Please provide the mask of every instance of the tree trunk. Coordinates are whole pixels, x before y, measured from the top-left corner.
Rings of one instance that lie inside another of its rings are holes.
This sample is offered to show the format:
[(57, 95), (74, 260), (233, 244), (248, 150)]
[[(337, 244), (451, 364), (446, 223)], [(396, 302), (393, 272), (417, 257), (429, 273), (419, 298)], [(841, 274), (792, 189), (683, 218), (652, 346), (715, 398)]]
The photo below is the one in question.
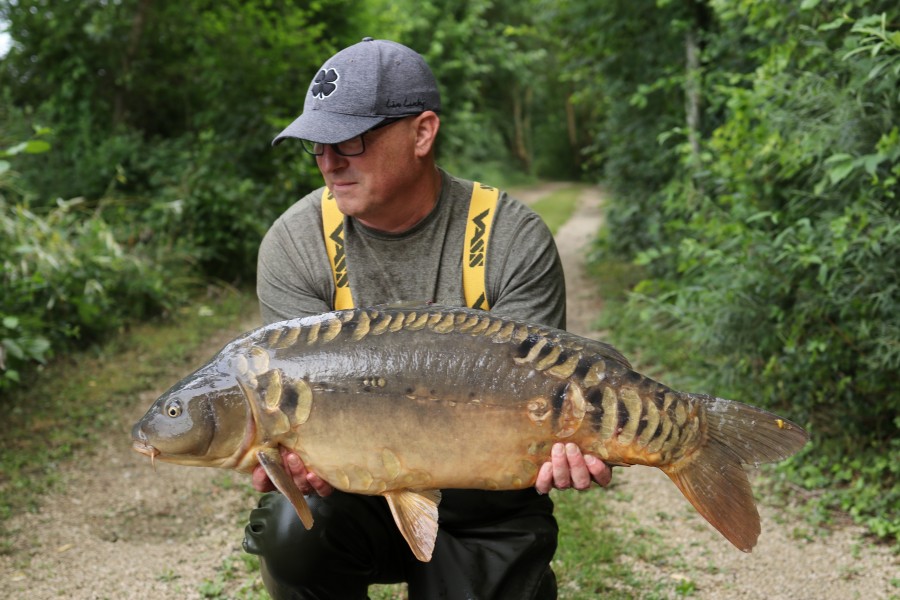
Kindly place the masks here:
[(575, 106), (572, 100), (572, 92), (566, 96), (565, 106), (567, 134), (569, 145), (572, 151), (572, 158), (574, 163), (580, 171), (582, 164), (582, 157), (580, 141), (577, 129), (577, 118)]
[(688, 28), (685, 36), (685, 61), (686, 67), (684, 91), (685, 95), (685, 118), (691, 152), (690, 166), (694, 174), (693, 178), (697, 193), (702, 196), (704, 191), (701, 179), (697, 175), (702, 168), (701, 157), (702, 105), (702, 69), (701, 60), (700, 33), (705, 29), (707, 21), (706, 8), (702, 1), (693, 1), (689, 2), (691, 15)]
[(531, 88), (526, 88), (523, 99), (517, 84), (516, 90), (512, 97), (513, 101), (513, 122), (514, 126), (513, 145), (513, 152), (517, 159), (521, 162), (526, 173), (531, 173), (532, 163), (532, 157), (528, 147), (527, 139), (530, 128), (530, 118), (528, 115), (528, 107), (532, 93)]

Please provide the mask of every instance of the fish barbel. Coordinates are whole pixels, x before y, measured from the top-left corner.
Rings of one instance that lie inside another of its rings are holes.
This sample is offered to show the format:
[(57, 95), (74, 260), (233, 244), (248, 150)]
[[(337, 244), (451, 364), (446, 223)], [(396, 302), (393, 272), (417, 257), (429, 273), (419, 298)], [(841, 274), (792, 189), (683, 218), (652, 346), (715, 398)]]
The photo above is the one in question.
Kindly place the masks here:
[(554, 442), (570, 442), (613, 465), (647, 465), (662, 469), (703, 517), (737, 548), (750, 552), (760, 533), (760, 521), (744, 466), (781, 460), (797, 452), (809, 438), (798, 424), (751, 405), (704, 395), (679, 392), (634, 371), (626, 359), (610, 345), (555, 329), (513, 320), (476, 310), (426, 306), (413, 308), (378, 307), (335, 312), (265, 325), (230, 342), (212, 360), (165, 392), (132, 429), (134, 449), (155, 459), (179, 464), (225, 468), (248, 472), (261, 463), (277, 488), (289, 498), (307, 529), (313, 525), (307, 502), (281, 464), (280, 445), (295, 450), (310, 470), (339, 490), (385, 497), (403, 536), (419, 560), (429, 561), (435, 540), (441, 488), (504, 490), (531, 487)]

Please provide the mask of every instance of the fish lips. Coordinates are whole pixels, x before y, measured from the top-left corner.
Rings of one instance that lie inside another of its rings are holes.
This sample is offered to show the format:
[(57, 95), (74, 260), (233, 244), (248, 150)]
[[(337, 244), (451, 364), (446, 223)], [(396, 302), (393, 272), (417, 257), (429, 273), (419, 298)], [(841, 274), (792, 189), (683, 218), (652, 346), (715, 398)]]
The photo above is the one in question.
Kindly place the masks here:
[(134, 427), (132, 433), (133, 440), (132, 445), (132, 449), (151, 458), (151, 463), (155, 464), (155, 459), (161, 452), (151, 444), (149, 444), (144, 433), (141, 428), (141, 424), (137, 423)]
[(160, 454), (160, 451), (151, 445), (145, 443), (145, 442), (134, 440), (132, 446), (133, 449), (138, 452), (154, 458)]

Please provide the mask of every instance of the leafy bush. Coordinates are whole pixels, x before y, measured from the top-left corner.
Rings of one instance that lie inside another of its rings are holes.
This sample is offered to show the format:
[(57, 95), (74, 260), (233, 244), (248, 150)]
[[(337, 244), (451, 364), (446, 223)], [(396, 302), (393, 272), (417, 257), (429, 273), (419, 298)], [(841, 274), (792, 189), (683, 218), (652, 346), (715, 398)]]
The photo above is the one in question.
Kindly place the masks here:
[(171, 308), (185, 293), (185, 286), (178, 284), (178, 268), (171, 264), (162, 266), (137, 253), (135, 247), (128, 251), (117, 241), (110, 226), (99, 216), (87, 216), (77, 213), (79, 201), (59, 202), (57, 207), (45, 215), (38, 215), (25, 206), (10, 206), (0, 198), (0, 254), (3, 258), (0, 280), (4, 291), (0, 304), (1, 331), (8, 361), (5, 380), (16, 379), (16, 365), (32, 360), (43, 361), (52, 349), (66, 346), (74, 341), (89, 341), (121, 326), (129, 319), (146, 318)]
[[(626, 322), (639, 343), (655, 345), (661, 327), (674, 340), (676, 368), (704, 374), (700, 384), (718, 394), (772, 407), (810, 427), (814, 442), (788, 466), (792, 479), (806, 486), (827, 488), (820, 501), (848, 512), (879, 535), (900, 539), (900, 444), (900, 392), (895, 384), (900, 362), (900, 214), (897, 195), (900, 176), (900, 133), (895, 120), (900, 111), (900, 33), (886, 28), (893, 21), (882, 14), (855, 20), (821, 11), (795, 13), (771, 2), (719, 16), (751, 35), (771, 36), (770, 27), (758, 28), (754, 18), (786, 28), (785, 41), (758, 52), (759, 68), (748, 74), (736, 74), (714, 90), (724, 111), (722, 122), (705, 141), (702, 170), (684, 160), (679, 174), (655, 192), (662, 218), (660, 234), (643, 243), (636, 259), (652, 277), (638, 285), (623, 312), (607, 319)], [(613, 229), (612, 238), (631, 233)]]

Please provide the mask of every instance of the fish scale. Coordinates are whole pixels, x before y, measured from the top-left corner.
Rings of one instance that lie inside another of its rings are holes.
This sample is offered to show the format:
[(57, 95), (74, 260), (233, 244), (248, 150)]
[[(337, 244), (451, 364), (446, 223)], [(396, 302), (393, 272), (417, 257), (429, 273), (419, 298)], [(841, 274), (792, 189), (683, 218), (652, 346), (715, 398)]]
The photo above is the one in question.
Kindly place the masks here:
[(675, 391), (634, 371), (628, 361), (612, 346), (555, 329), (474, 310), (430, 306), (358, 308), (270, 324), (235, 339), (205, 365), (163, 394), (132, 430), (134, 449), (153, 458), (182, 464), (231, 468), (246, 472), (261, 463), (276, 486), (290, 499), (307, 528), (314, 524), (305, 500), (280, 464), (280, 445), (296, 451), (310, 470), (344, 492), (384, 495), (406, 540), (419, 560), (430, 559), (436, 533), (441, 488), (516, 489), (532, 487), (555, 442), (570, 442), (612, 464), (653, 466), (664, 471), (700, 513), (739, 549), (750, 551), (760, 532), (759, 521), (743, 465), (778, 460), (796, 452), (808, 440), (805, 432), (792, 422), (747, 404)]

